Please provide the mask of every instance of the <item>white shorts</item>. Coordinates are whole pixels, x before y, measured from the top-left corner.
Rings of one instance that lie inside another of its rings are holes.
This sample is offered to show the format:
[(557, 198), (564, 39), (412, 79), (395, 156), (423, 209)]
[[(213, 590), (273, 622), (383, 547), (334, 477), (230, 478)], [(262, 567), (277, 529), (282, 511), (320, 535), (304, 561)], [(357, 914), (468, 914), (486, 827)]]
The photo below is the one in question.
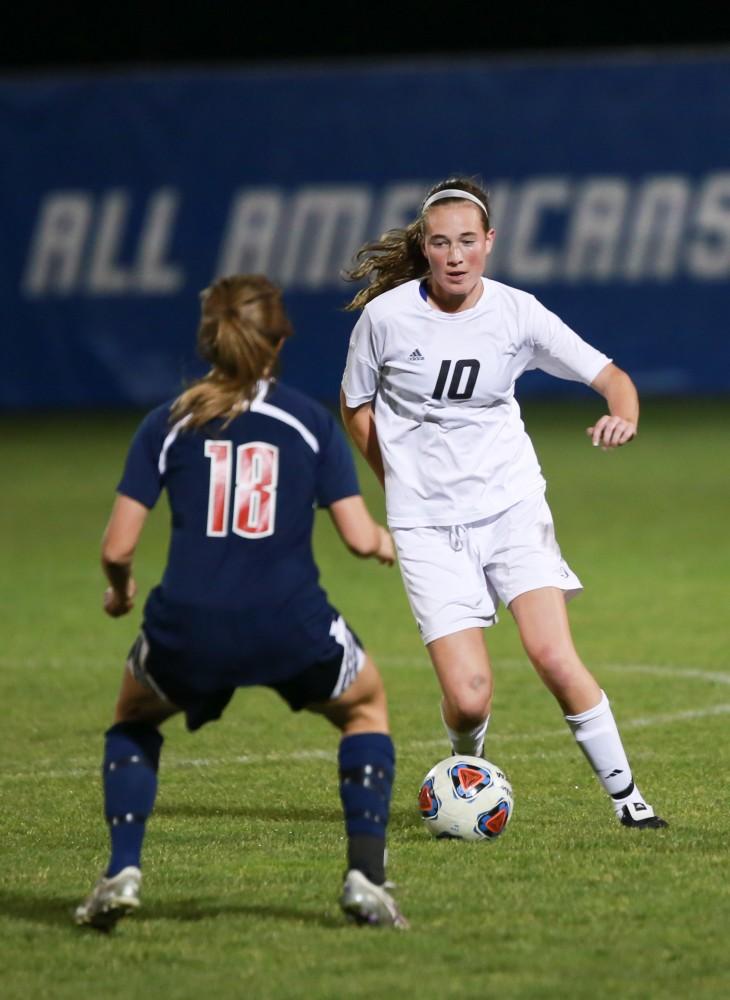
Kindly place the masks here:
[(543, 491), (539, 491), (496, 515), (465, 525), (392, 528), (392, 534), (397, 548), (400, 569), (411, 607), (423, 640), (427, 644), (437, 638), (471, 627), (488, 627), (496, 623), (499, 602), (507, 606), (520, 594), (543, 587), (555, 587), (565, 591), (566, 600), (582, 591), (582, 584), (562, 558), (555, 536), (552, 516)]

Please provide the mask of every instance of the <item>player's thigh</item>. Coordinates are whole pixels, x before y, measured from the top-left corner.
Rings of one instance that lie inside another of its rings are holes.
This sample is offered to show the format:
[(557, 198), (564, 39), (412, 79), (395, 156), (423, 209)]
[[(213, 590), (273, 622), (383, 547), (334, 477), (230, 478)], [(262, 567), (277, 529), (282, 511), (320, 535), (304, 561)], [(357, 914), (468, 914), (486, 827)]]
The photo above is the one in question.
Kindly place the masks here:
[(158, 725), (181, 710), (168, 700), (163, 700), (155, 690), (135, 679), (130, 670), (125, 668), (115, 710), (114, 722), (143, 722), (153, 725)]
[(569, 623), (564, 593), (556, 587), (542, 587), (522, 593), (510, 603), (509, 608), (516, 622), (523, 645), (532, 662), (546, 666), (572, 660), (578, 661), (578, 655), (574, 645)]
[(308, 710), (324, 716), (339, 729), (346, 733), (365, 732), (389, 732), (386, 694), (380, 674), (371, 658), (365, 653), (363, 664), (354, 680), (337, 698), (323, 702), (312, 702), (306, 706)]
[(601, 690), (596, 680), (582, 661), (574, 645), (569, 625), (564, 592), (556, 588), (542, 588), (522, 594), (513, 600), (510, 609), (516, 621), (525, 650), (541, 678), (559, 702), (565, 713), (577, 714), (595, 706), (601, 698)]

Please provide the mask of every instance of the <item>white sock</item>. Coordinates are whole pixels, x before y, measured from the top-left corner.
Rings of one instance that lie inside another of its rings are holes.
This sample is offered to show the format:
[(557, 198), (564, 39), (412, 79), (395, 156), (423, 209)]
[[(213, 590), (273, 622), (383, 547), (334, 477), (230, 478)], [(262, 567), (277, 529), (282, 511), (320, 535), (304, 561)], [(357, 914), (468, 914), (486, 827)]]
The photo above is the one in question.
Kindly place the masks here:
[(473, 729), (459, 732), (453, 729), (445, 722), (442, 703), (441, 708), (441, 718), (449, 739), (454, 754), (460, 754), (474, 756), (482, 756), (486, 732), (490, 717), (489, 715)]
[(628, 803), (648, 807), (636, 786), (606, 694), (602, 691), (601, 701), (594, 707), (577, 715), (566, 715), (565, 718), (577, 742), (590, 764), (603, 787), (610, 797), (616, 814), (620, 817), (623, 807)]

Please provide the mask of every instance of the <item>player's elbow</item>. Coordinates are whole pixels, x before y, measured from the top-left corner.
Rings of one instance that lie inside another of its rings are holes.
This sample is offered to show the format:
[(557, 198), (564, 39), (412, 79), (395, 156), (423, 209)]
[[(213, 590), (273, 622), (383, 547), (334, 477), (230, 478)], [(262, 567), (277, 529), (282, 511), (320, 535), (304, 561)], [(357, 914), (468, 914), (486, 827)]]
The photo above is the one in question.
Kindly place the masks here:
[(602, 369), (591, 384), (594, 389), (606, 398), (614, 391), (635, 391), (634, 383), (628, 373), (611, 362)]
[(343, 424), (352, 437), (357, 438), (366, 438), (369, 430), (372, 416), (372, 406), (370, 402), (360, 404), (353, 407), (348, 404), (343, 391), (341, 389), (340, 402), (340, 411)]
[(344, 391), (340, 388), (340, 413), (343, 424), (348, 428), (352, 420), (355, 410), (348, 406)]
[(127, 567), (131, 565), (134, 554), (134, 547), (119, 540), (105, 538), (102, 543), (101, 554), (101, 561), (102, 565), (105, 569), (117, 567)]

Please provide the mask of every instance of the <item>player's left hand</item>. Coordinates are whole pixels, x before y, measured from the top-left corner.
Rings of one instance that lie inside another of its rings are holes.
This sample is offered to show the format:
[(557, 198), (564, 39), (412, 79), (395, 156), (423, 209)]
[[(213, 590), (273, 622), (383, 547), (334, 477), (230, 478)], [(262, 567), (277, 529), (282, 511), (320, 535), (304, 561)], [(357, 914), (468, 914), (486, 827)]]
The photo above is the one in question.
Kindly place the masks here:
[(601, 447), (603, 451), (608, 451), (625, 444), (632, 440), (637, 434), (637, 428), (635, 423), (618, 416), (603, 415), (593, 427), (588, 427), (586, 432), (591, 438), (594, 447)]

